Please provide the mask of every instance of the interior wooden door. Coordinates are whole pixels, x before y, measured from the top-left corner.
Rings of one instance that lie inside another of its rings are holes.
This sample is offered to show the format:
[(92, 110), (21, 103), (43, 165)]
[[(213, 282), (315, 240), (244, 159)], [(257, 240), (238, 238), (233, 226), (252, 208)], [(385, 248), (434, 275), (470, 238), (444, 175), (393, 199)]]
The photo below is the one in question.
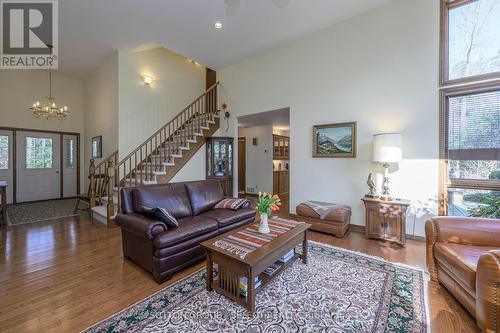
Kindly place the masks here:
[(246, 184), (246, 138), (238, 138), (238, 192), (242, 192), (245, 193), (246, 189), (245, 190)]
[(31, 132), (18, 131), (16, 137), (16, 196), (17, 202), (23, 202), (61, 198), (61, 190), (60, 186), (61, 178), (60, 134), (51, 133)]

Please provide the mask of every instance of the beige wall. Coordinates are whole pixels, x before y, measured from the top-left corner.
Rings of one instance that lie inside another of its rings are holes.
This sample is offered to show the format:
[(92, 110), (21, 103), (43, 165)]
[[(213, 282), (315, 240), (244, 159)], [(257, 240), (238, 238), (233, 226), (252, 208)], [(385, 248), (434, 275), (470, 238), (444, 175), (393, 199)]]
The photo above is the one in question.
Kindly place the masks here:
[[(84, 149), (85, 151), (85, 175), (88, 175), (88, 168), (91, 157), (91, 138), (102, 134), (102, 157), (105, 158), (118, 148), (118, 53), (115, 53), (112, 57), (102, 64), (89, 76), (85, 82), (85, 113), (84, 117), (85, 131)], [(102, 159), (96, 159), (96, 163), (102, 162)]]
[[(71, 113), (66, 120), (60, 121), (55, 119), (49, 120), (34, 118), (29, 108), (34, 102), (38, 101), (43, 102), (44, 98), (48, 95), (49, 84), (47, 71), (35, 70), (0, 70), (0, 127), (11, 127), (40, 130), (59, 131), (80, 133), (80, 139), (83, 140), (84, 136), (84, 127), (83, 123), (84, 113), (84, 86), (82, 80), (60, 75), (55, 70), (52, 74), (52, 93), (59, 105), (67, 105), (70, 109)], [(81, 184), (83, 184), (84, 154), (83, 143), (80, 147), (81, 179)]]
[[(222, 84), (220, 98), (228, 101), (233, 117), (232, 132), (236, 132), (235, 117), (263, 111), (290, 107), (291, 164), (291, 212), (300, 201), (314, 199), (349, 204), (353, 209), (352, 224), (364, 225), (364, 211), (360, 199), (367, 191), (366, 179), (369, 172), (382, 172), (381, 166), (371, 161), (373, 134), (384, 132), (401, 132), (403, 136), (403, 150), (404, 160), (391, 175), (391, 186), (394, 196), (411, 199), (413, 204), (408, 217), (407, 231), (418, 235), (423, 235), (423, 226), (425, 219), (437, 213), (438, 175), (438, 92), (439, 0), (401, 0), (393, 2), (292, 43), (250, 58), (238, 64), (218, 70), (218, 77)], [(358, 156), (354, 159), (314, 159), (311, 154), (313, 125), (347, 121), (358, 121)]]
[[(186, 58), (163, 48), (158, 48), (139, 52), (119, 52), (119, 153), (121, 157), (125, 156), (171, 119), (205, 91), (205, 67), (192, 63)], [(146, 74), (152, 76), (155, 80), (151, 86), (144, 86), (139, 75)]]
[[(271, 125), (259, 126), (238, 129), (237, 137), (246, 137), (246, 186), (257, 186), (257, 191), (266, 192), (272, 192), (273, 186), (273, 163), (272, 140), (273, 129)], [(257, 138), (257, 144), (255, 147), (252, 142), (253, 138)], [(237, 163), (237, 154), (234, 162)]]

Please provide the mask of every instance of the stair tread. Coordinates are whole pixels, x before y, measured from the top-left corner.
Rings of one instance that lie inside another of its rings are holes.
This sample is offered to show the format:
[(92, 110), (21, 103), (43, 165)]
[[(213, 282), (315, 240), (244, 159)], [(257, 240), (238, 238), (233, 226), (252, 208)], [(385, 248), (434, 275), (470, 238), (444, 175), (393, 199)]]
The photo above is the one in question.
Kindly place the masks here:
[[(92, 208), (92, 211), (97, 214), (99, 215), (107, 218), (107, 207), (102, 205), (98, 206), (96, 206)], [(116, 216), (116, 214), (114, 214), (114, 215), (110, 217), (110, 219), (114, 219)]]

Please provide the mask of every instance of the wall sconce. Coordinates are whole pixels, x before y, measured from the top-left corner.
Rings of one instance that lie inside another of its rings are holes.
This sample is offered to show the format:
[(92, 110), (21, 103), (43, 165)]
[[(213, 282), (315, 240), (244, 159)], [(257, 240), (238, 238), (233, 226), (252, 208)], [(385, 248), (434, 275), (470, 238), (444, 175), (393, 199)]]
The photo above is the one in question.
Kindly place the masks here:
[(151, 86), (154, 81), (153, 77), (152, 77), (148, 75), (142, 75), (140, 76), (144, 84), (148, 86)]

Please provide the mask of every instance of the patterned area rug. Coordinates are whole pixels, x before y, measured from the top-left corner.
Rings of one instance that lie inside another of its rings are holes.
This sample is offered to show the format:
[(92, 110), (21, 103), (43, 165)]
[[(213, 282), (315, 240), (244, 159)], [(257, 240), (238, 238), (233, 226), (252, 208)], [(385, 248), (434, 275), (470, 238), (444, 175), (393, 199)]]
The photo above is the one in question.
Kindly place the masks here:
[[(73, 214), (77, 199), (71, 198), (73, 199), (66, 199), (45, 201), (24, 203), (13, 205), (9, 205), (7, 209), (8, 225), (17, 225), (38, 222), (54, 219), (73, 216), (88, 214), (88, 211), (80, 210), (75, 214)], [(84, 202), (80, 202), (80, 208), (86, 208), (89, 206)]]
[(399, 264), (393, 264), (382, 259), (342, 249), (310, 242), (309, 265), (297, 261), (256, 294), (256, 312), (254, 316), (249, 316), (245, 309), (213, 291), (208, 293), (205, 288), (205, 269), (200, 270), (170, 286), (84, 331), (85, 333), (98, 332), (296, 332), (411, 332), (420, 333), (429, 331), (426, 298), (427, 275), (423, 270)]

